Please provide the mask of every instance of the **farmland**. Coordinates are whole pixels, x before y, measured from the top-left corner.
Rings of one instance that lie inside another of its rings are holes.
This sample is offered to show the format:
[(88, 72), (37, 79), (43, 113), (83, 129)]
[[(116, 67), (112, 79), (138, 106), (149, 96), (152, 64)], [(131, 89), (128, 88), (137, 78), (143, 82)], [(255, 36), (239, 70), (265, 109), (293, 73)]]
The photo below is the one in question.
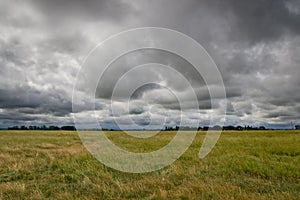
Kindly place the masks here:
[[(83, 146), (76, 132), (70, 131), (11, 131), (0, 131), (0, 199), (43, 199), (47, 198), (54, 199), (297, 199), (300, 195), (300, 131), (227, 131), (223, 132), (217, 144), (208, 156), (200, 160), (197, 156), (205, 135), (203, 131), (199, 132), (189, 149), (176, 161), (171, 165), (157, 171), (143, 174), (133, 174), (120, 172), (105, 166), (94, 158)], [(105, 132), (109, 138), (121, 147), (133, 152), (149, 152), (160, 148), (168, 143), (176, 133), (175, 131), (164, 131), (149, 139), (139, 139), (128, 136), (120, 131)]]

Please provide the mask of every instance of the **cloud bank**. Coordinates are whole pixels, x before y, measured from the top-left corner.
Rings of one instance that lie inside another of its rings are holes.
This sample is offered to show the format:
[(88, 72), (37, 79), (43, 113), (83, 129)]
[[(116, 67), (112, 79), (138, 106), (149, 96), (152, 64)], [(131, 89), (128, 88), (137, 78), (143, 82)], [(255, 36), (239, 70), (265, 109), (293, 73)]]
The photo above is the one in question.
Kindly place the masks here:
[[(179, 31), (193, 38), (204, 47), (215, 61), (223, 77), (227, 95), (227, 116), (225, 124), (260, 125), (277, 128), (288, 128), (291, 121), (300, 124), (300, 67), (300, 2), (295, 0), (279, 1), (265, 1), (261, 0), (249, 1), (209, 1), (189, 0), (185, 1), (171, 0), (153, 2), (144, 0), (122, 1), (107, 0), (97, 1), (90, 0), (86, 1), (48, 1), (44, 0), (14, 1), (2, 0), (0, 6), (0, 126), (48, 124), (64, 125), (73, 123), (72, 114), (72, 93), (74, 81), (86, 55), (97, 44), (113, 34), (132, 28), (148, 26), (164, 27)], [(96, 124), (89, 124), (89, 118), (95, 115), (103, 127), (114, 128), (116, 118), (122, 123), (124, 128), (130, 128), (129, 118), (139, 125), (151, 128), (158, 128), (163, 122), (171, 126), (176, 125), (182, 120), (186, 126), (199, 119), (204, 126), (210, 115), (218, 116), (218, 109), (212, 110), (207, 88), (203, 80), (186, 61), (168, 52), (149, 50), (141, 50), (123, 56), (111, 65), (104, 78), (99, 83), (96, 93), (96, 112), (84, 108), (93, 101), (82, 96), (82, 109), (75, 111), (81, 114), (86, 127), (94, 128)], [(199, 110), (184, 110), (182, 119), (177, 98), (169, 89), (175, 90), (186, 99), (185, 104), (189, 103), (190, 91), (171, 74), (159, 67), (153, 67), (157, 70), (135, 71), (126, 77), (128, 85), (124, 84), (112, 111), (110, 101), (114, 84), (130, 66), (149, 62), (159, 63), (171, 66), (185, 76), (196, 87)], [(142, 76), (155, 83), (140, 87), (131, 95), (130, 103), (122, 101), (122, 97), (128, 95), (128, 89), (137, 84), (137, 78)], [(225, 103), (219, 100), (220, 107)]]

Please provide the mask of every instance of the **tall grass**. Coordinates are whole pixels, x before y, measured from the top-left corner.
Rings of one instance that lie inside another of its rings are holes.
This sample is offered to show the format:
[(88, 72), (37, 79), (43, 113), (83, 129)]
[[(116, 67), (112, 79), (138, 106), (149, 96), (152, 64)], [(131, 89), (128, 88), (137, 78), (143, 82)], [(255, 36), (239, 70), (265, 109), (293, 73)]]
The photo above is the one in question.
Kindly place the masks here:
[[(201, 161), (198, 157), (199, 149), (204, 138), (204, 132), (199, 132), (193, 143), (183, 156), (171, 165), (161, 170), (144, 174), (132, 174), (120, 172), (105, 166), (92, 157), (81, 144), (76, 132), (60, 131), (0, 131), (0, 199), (43, 199), (47, 198), (54, 199), (299, 199), (300, 195), (300, 131), (227, 131), (223, 132), (219, 141), (211, 153)], [(176, 132), (162, 132), (150, 139), (137, 139), (117, 131), (106, 133), (111, 140), (124, 149), (135, 152), (149, 152), (160, 148), (168, 143), (174, 136)]]

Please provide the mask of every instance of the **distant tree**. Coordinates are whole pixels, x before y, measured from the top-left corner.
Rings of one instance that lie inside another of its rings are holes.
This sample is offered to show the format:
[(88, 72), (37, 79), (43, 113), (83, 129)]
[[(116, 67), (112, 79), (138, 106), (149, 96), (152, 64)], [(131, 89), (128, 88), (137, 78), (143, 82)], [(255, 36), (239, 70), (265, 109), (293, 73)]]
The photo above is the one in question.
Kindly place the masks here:
[(73, 126), (63, 126), (62, 125), (61, 130), (72, 130), (73, 131), (77, 129)]
[(267, 129), (263, 126), (260, 126), (259, 129), (261, 130), (265, 130)]
[(204, 126), (203, 129), (203, 131), (208, 131), (209, 127), (208, 126)]
[(295, 125), (295, 129), (299, 130), (300, 129), (300, 125)]
[(170, 126), (166, 126), (165, 128), (165, 132), (166, 131), (174, 130), (174, 128)]
[(49, 128), (47, 129), (52, 130), (59, 130), (61, 129), (57, 126), (49, 126)]
[(25, 126), (23, 124), (20, 128), (20, 130), (27, 130), (29, 129)]
[(17, 126), (11, 126), (13, 127), (8, 127), (8, 130), (17, 130), (21, 129)]
[(224, 125), (223, 130), (234, 130), (237, 129), (233, 126), (225, 126)]
[(248, 125), (249, 126), (245, 126), (245, 130), (253, 130), (253, 127)]
[(44, 130), (48, 130), (49, 129), (46, 125), (42, 125), (42, 129)]

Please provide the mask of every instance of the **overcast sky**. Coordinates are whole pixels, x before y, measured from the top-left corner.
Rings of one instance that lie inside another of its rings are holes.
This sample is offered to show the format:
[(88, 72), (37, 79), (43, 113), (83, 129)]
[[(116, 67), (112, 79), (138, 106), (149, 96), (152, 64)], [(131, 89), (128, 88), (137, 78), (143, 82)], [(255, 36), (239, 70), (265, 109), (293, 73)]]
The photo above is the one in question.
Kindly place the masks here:
[[(225, 124), (258, 126), (262, 125), (275, 128), (289, 128), (292, 121), (295, 125), (300, 122), (300, 1), (296, 0), (277, 1), (271, 0), (237, 1), (166, 0), (162, 1), (146, 0), (104, 0), (100, 1), (88, 0), (0, 0), (0, 128), (15, 125), (65, 125), (73, 123), (72, 112), (72, 91), (76, 76), (82, 65), (84, 59), (95, 46), (110, 36), (125, 30), (140, 27), (163, 27), (179, 31), (193, 38), (203, 46), (214, 60), (223, 78), (227, 96), (227, 115)], [(181, 110), (183, 125), (189, 125), (197, 119), (201, 121), (200, 125), (206, 125), (210, 114), (218, 119), (218, 108), (212, 110), (209, 96), (201, 76), (195, 75), (193, 67), (183, 59), (168, 52), (149, 50), (141, 50), (122, 57), (113, 64), (99, 83), (96, 93), (96, 112), (83, 108), (75, 111), (82, 116), (82, 122), (88, 127), (94, 127), (89, 118), (96, 116), (104, 128), (116, 127), (115, 120), (124, 128), (132, 128), (127, 119), (132, 119), (135, 124), (157, 129), (162, 124), (174, 126), (180, 123), (180, 111), (176, 97), (171, 89), (186, 98), (188, 105), (190, 91), (168, 72), (158, 65), (134, 71), (126, 77), (128, 84), (122, 85), (121, 95), (117, 96), (112, 110), (110, 102), (112, 90), (117, 80), (121, 79), (122, 73), (132, 65), (154, 62), (169, 65), (185, 76), (194, 85), (200, 109), (189, 109)], [(128, 87), (136, 86), (140, 76), (160, 84), (150, 84), (139, 87), (130, 97), (129, 110), (122, 98), (129, 95)], [(88, 104), (94, 101), (88, 98), (83, 101)], [(223, 106), (225, 102), (219, 99), (219, 107)]]

